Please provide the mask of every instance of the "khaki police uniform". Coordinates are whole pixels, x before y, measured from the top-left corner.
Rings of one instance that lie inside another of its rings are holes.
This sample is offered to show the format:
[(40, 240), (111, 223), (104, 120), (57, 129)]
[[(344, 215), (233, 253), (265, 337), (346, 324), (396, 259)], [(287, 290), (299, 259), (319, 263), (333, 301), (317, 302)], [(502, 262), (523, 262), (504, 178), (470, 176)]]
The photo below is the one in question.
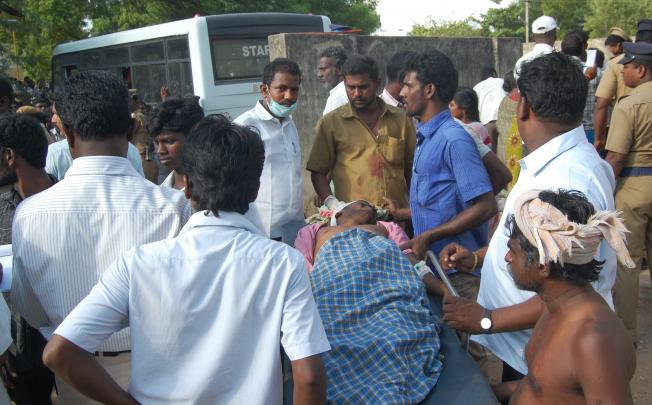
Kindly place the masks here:
[(623, 67), (620, 63), (625, 54), (620, 54), (609, 61), (600, 81), (595, 93), (596, 97), (617, 101), (624, 97), (628, 96), (632, 92), (632, 88), (625, 86), (621, 74)]
[[(652, 81), (637, 86), (627, 97), (614, 106), (606, 149), (627, 156), (623, 169), (617, 182), (615, 201), (617, 210), (621, 211), (626, 227), (631, 231), (627, 235), (627, 241), (630, 254), (636, 265), (635, 269), (629, 269), (619, 264), (614, 292), (614, 302), (616, 310), (635, 342), (637, 334), (636, 315), (639, 296), (639, 277), (642, 261), (645, 257), (648, 264), (652, 264)], [(652, 59), (652, 44), (637, 44), (625, 43), (626, 49), (632, 49), (626, 45), (635, 45), (634, 52), (649, 52), (649, 58)], [(631, 52), (626, 52), (627, 57), (631, 56)]]

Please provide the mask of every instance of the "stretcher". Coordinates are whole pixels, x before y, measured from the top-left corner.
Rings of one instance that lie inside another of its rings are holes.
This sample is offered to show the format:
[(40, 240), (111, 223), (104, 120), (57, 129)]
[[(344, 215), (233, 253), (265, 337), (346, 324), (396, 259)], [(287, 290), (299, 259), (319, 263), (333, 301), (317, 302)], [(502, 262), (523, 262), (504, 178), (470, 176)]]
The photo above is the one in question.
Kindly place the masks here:
[[(497, 405), (498, 403), (487, 381), (479, 368), (468, 354), (455, 333), (442, 319), (441, 298), (429, 295), (430, 304), (435, 321), (440, 324), (440, 352), (443, 356), (443, 369), (438, 381), (433, 389), (421, 404), (426, 405), (446, 405), (450, 404), (471, 405)], [(291, 405), (293, 388), (291, 378), (286, 378), (284, 384), (284, 405)], [(288, 366), (286, 377), (291, 377)]]

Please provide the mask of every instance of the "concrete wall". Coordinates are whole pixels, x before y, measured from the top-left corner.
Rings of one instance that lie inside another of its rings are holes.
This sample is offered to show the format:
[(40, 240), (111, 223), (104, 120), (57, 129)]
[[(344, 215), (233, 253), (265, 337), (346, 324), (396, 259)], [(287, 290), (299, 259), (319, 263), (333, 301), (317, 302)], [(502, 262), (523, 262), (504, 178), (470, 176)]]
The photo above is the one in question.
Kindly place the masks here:
[[(285, 57), (296, 61), (302, 69), (303, 77), (300, 93), (299, 106), (293, 116), (299, 132), (301, 144), (303, 165), (307, 161), (314, 138), (314, 127), (321, 115), (329, 92), (323, 88), (317, 78), (316, 71), (319, 53), (326, 48), (332, 46), (340, 46), (350, 54), (367, 54), (376, 59), (384, 72), (386, 61), (397, 51), (408, 49), (418, 52), (433, 48), (442, 51), (451, 58), (459, 73), (459, 85), (471, 87), (480, 81), (481, 69), (486, 66), (494, 66), (500, 76), (512, 69), (516, 61), (522, 54), (521, 40), (514, 38), (440, 38), (418, 37), (387, 37), (322, 34), (277, 34), (269, 37), (271, 60), (280, 57)], [(308, 172), (304, 171), (305, 210), (309, 214), (316, 212), (312, 205), (314, 193)]]

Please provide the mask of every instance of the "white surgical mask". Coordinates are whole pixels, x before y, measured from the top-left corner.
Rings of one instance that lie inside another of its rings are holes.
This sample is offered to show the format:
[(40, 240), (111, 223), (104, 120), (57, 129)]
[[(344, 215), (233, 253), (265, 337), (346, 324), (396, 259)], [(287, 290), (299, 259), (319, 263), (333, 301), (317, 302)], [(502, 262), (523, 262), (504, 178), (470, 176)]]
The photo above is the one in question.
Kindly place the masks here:
[(276, 102), (271, 97), (267, 103), (269, 109), (272, 114), (278, 117), (283, 118), (287, 118), (296, 110), (298, 103), (296, 102), (289, 106), (285, 106)]

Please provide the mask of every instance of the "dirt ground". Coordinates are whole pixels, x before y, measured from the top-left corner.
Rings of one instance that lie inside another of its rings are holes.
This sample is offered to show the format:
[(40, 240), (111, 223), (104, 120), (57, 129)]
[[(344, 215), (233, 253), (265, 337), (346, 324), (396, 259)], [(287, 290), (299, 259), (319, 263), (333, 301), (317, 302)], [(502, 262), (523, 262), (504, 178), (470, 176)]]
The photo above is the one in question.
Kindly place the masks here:
[(640, 292), (638, 318), (639, 342), (637, 353), (637, 367), (636, 372), (631, 382), (631, 386), (635, 404), (643, 405), (652, 403), (652, 298), (652, 288), (649, 271), (648, 270), (640, 274)]

